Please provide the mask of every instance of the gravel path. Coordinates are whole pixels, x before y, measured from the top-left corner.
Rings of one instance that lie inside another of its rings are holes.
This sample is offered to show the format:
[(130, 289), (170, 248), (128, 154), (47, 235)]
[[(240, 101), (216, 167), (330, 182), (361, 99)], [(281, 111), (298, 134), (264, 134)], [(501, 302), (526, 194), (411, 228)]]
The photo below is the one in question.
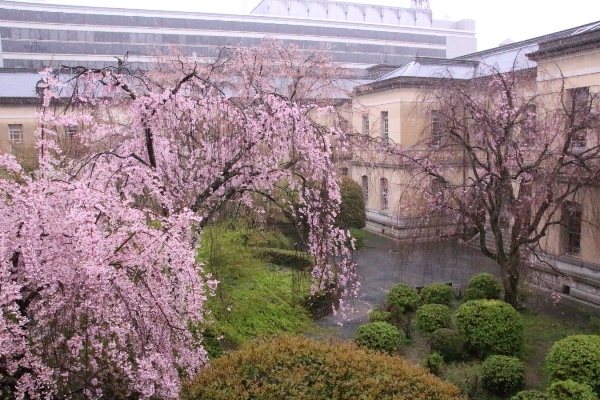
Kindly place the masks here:
[(398, 283), (406, 283), (416, 287), (438, 282), (451, 283), (457, 288), (464, 287), (472, 275), (482, 272), (498, 273), (498, 268), (492, 260), (484, 256), (475, 249), (451, 243), (405, 243), (372, 234), (365, 238), (365, 246), (356, 252), (355, 257), (361, 286), (359, 296), (354, 301), (355, 312), (344, 316), (340, 313), (328, 316), (318, 321), (319, 325), (326, 327), (340, 326), (337, 336), (343, 339), (352, 339), (356, 327), (368, 321), (368, 314), (375, 306), (383, 304), (391, 287)]

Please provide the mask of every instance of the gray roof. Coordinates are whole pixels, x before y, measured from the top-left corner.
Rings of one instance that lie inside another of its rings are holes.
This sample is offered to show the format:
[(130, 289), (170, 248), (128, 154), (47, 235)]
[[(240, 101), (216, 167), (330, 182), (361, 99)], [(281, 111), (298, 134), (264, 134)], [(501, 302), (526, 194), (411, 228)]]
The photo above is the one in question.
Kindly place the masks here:
[(540, 44), (583, 34), (600, 29), (600, 21), (590, 24), (518, 42), (513, 43), (451, 59), (424, 57), (416, 57), (415, 60), (379, 78), (374, 82), (380, 82), (395, 78), (444, 78), (467, 79), (488, 75), (498, 72), (503, 73), (508, 71), (535, 68), (537, 65), (535, 61), (527, 57), (527, 54), (538, 52)]
[(33, 98), (37, 97), (36, 92), (36, 86), (42, 77), (37, 73), (0, 73), (0, 98)]

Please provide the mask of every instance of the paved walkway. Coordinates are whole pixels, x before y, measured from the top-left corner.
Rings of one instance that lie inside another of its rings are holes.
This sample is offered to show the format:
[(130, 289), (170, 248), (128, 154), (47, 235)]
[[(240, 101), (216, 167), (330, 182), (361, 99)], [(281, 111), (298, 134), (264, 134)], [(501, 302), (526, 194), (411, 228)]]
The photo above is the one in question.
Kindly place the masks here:
[(352, 338), (356, 327), (368, 321), (368, 313), (376, 306), (384, 303), (386, 295), (394, 284), (405, 283), (417, 287), (439, 282), (444, 283), (451, 282), (454, 287), (462, 288), (475, 273), (488, 272), (498, 275), (498, 268), (492, 260), (484, 256), (475, 249), (451, 243), (406, 243), (370, 234), (365, 240), (365, 246), (355, 254), (361, 288), (358, 298), (354, 300), (355, 312), (343, 317), (340, 313), (328, 316), (317, 322), (322, 326), (341, 326), (339, 332), (341, 338)]

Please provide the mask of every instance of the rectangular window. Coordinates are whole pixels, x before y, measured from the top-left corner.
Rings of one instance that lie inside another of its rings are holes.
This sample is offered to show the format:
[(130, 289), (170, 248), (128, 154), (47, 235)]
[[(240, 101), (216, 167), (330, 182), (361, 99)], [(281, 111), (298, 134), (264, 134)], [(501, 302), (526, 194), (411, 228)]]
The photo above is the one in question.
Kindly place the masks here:
[(78, 130), (78, 126), (76, 125), (68, 125), (70, 126), (65, 126), (65, 135), (67, 138), (71, 138), (75, 136), (77, 134)]
[(570, 98), (570, 106), (572, 114), (571, 117), (570, 126), (572, 134), (571, 141), (571, 149), (576, 151), (584, 149), (587, 147), (587, 132), (586, 127), (582, 125), (582, 121), (589, 112), (590, 110), (590, 94), (589, 87), (580, 87), (576, 88), (568, 89), (567, 92)]
[(387, 111), (383, 111), (382, 113), (381, 111), (381, 137), (386, 141), (389, 137), (389, 118), (388, 113)]
[(443, 115), (438, 111), (433, 111), (431, 117), (431, 147), (439, 147), (442, 141), (443, 121)]
[(368, 204), (369, 195), (368, 178), (365, 174), (361, 179), (361, 185), (363, 189), (363, 194), (365, 206), (369, 205)]
[(386, 212), (389, 208), (389, 189), (388, 180), (384, 178), (381, 178), (380, 184), (381, 188), (381, 209)]
[(10, 143), (17, 144), (23, 143), (24, 139), (23, 130), (23, 125), (21, 124), (9, 124), (8, 126), (9, 140)]
[(580, 204), (573, 202), (564, 202), (562, 209), (562, 219), (564, 231), (564, 240), (565, 246), (564, 250), (568, 253), (573, 254), (579, 254), (581, 247), (582, 214), (582, 208)]
[(525, 106), (524, 110), (523, 125), (522, 129), (523, 135), (523, 145), (526, 147), (531, 147), (535, 145), (535, 134), (537, 126), (537, 106), (533, 104), (529, 104)]
[(589, 111), (590, 103), (590, 94), (589, 87), (580, 87), (576, 88), (568, 89), (567, 91), (570, 98), (570, 104), (571, 110), (576, 118), (587, 113)]
[(367, 115), (363, 115), (362, 120), (362, 133), (365, 134), (369, 134), (370, 126), (369, 120), (369, 116)]

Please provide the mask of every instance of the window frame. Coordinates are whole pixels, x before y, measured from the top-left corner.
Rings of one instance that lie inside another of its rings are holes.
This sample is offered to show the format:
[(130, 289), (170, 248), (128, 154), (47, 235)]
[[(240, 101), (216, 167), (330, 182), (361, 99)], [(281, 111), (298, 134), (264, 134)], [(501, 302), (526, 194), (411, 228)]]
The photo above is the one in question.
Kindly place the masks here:
[(389, 140), (389, 112), (387, 111), (382, 111), (381, 114), (381, 138), (385, 140), (385, 141)]
[[(8, 124), (8, 139), (10, 144), (23, 144), (24, 142), (24, 129), (23, 124)], [(18, 139), (16, 138), (19, 137)]]

